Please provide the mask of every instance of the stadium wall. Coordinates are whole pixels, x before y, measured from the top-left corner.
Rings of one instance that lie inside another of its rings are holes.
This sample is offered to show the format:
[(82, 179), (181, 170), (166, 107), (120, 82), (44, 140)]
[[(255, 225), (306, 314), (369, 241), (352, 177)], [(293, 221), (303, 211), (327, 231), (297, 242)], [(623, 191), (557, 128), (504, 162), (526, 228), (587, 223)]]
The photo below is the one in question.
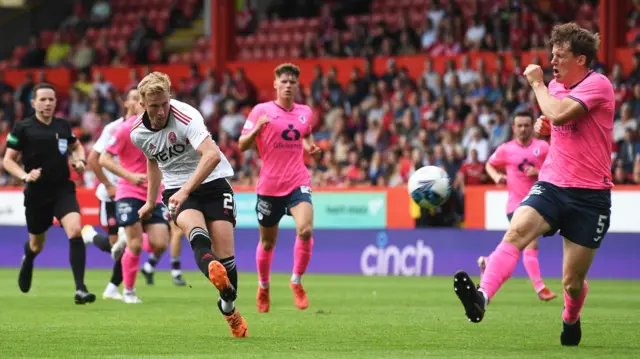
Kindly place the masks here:
[[(416, 230), (315, 230), (314, 237), (313, 257), (309, 267), (309, 273), (328, 274), (416, 276), (452, 275), (456, 271), (462, 269), (478, 274), (476, 260), (479, 255), (489, 255), (502, 236), (502, 232), (478, 230), (446, 229), (423, 229)], [(605, 279), (640, 279), (640, 267), (637, 263), (637, 255), (640, 251), (640, 239), (637, 235), (614, 233), (607, 236), (594, 261), (589, 277)], [(1, 226), (0, 231), (0, 267), (19, 268), (24, 242), (27, 235), (25, 226)], [(68, 241), (62, 229), (54, 226), (50, 231), (44, 250), (36, 261), (37, 267), (68, 268)], [(241, 272), (255, 272), (255, 252), (258, 239), (258, 229), (237, 229), (235, 233), (236, 262)], [(546, 277), (560, 278), (562, 267), (562, 239), (558, 236), (541, 240), (539, 254), (541, 273)], [(273, 264), (274, 272), (290, 273), (292, 267), (295, 230), (283, 229), (280, 234)], [(91, 246), (87, 249), (87, 263), (89, 268), (109, 269), (113, 264), (109, 255)], [(189, 270), (197, 270), (190, 247), (184, 239), (183, 248), (183, 268)], [(169, 259), (164, 255), (158, 267), (165, 270), (170, 268)], [(521, 277), (527, 276), (520, 262), (514, 275)]]
[[(302, 69), (301, 83), (307, 87), (313, 79), (313, 67), (320, 65), (325, 71), (331, 67), (335, 67), (338, 72), (338, 80), (345, 85), (350, 80), (350, 73), (353, 67), (364, 67), (364, 58), (350, 58), (349, 59), (297, 60), (293, 61)], [(254, 62), (239, 61), (227, 63), (225, 67), (231, 69), (244, 68), (246, 75), (256, 86), (259, 90), (271, 91), (273, 82), (273, 70), (282, 60)], [(12, 86), (17, 87), (23, 82), (27, 73), (44, 72), (48, 81), (52, 83), (61, 91), (68, 91), (74, 80), (73, 73), (66, 69), (28, 69), (24, 70), (5, 70), (5, 81)], [(119, 89), (123, 90), (130, 82), (130, 69), (142, 70), (145, 66), (133, 67), (92, 67), (93, 72), (102, 72), (107, 80)], [(424, 69), (425, 54), (414, 56), (399, 56), (394, 58), (398, 66), (407, 68), (411, 76), (415, 78), (419, 77)], [(165, 72), (177, 83), (178, 79), (190, 77), (190, 66), (185, 64), (174, 65), (150, 65), (151, 70)], [(615, 59), (621, 63), (624, 74), (629, 74), (633, 69), (632, 61), (634, 49), (628, 48), (617, 48), (615, 52)], [(489, 53), (475, 52), (469, 54), (472, 61), (484, 58), (488, 73), (494, 70), (496, 53)], [(523, 52), (519, 54), (523, 64), (529, 64), (534, 56), (539, 56), (544, 64), (548, 63), (549, 52), (545, 51)], [(452, 58), (460, 61), (461, 56), (453, 57), (438, 56), (429, 58), (433, 59), (436, 71), (443, 71), (447, 60)], [(388, 58), (376, 57), (374, 61), (374, 70), (377, 74), (386, 72)], [(508, 53), (502, 53), (508, 70), (513, 68), (513, 56)], [(201, 73), (205, 73), (213, 65), (205, 63), (199, 65)]]

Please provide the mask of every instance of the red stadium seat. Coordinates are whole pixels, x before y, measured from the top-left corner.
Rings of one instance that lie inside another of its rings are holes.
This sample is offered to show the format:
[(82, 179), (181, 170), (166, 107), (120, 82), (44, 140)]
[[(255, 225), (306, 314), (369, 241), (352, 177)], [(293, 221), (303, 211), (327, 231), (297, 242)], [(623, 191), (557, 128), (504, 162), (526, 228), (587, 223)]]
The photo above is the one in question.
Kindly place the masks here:
[(170, 55), (168, 60), (169, 64), (176, 64), (180, 62), (180, 55), (176, 53), (174, 53)]
[(278, 59), (282, 59), (287, 58), (288, 54), (287, 48), (284, 46), (278, 46), (276, 50), (276, 58)]
[(246, 36), (244, 42), (246, 47), (247, 46), (252, 46), (256, 44), (257, 44), (257, 39), (255, 35), (248, 35), (250, 36)]
[(258, 33), (258, 35), (256, 37), (256, 44), (261, 45), (266, 45), (268, 42), (268, 36), (264, 33)]
[(269, 34), (268, 37), (267, 43), (274, 46), (279, 44), (280, 42), (280, 36), (277, 32), (273, 32)]

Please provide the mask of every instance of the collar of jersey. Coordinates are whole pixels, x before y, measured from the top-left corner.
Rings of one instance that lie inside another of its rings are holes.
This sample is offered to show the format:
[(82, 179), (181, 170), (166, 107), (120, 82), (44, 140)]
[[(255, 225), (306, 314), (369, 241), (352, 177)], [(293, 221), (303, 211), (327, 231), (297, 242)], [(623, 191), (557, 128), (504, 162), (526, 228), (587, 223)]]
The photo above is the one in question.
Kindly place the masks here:
[(153, 132), (158, 132), (162, 130), (168, 126), (170, 118), (172, 115), (172, 110), (170, 110), (169, 117), (163, 128), (159, 129), (153, 129), (149, 120), (147, 112), (145, 111), (142, 117), (142, 122), (145, 127), (149, 130)]

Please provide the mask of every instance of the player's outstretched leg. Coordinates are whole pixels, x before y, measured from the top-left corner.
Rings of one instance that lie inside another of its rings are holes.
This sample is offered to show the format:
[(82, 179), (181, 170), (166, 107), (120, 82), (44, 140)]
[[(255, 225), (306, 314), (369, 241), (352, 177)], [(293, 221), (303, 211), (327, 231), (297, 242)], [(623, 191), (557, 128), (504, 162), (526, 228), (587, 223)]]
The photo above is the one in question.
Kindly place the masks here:
[(554, 299), (558, 296), (548, 289), (544, 284), (542, 280), (541, 275), (538, 257), (538, 240), (536, 239), (528, 245), (526, 249), (523, 252), (523, 264), (537, 294), (539, 299), (543, 301), (549, 301)]
[[(189, 234), (189, 240), (194, 253), (196, 263), (201, 271), (218, 290), (220, 294), (218, 302), (218, 307), (230, 326), (233, 337), (243, 337), (248, 336), (246, 323), (235, 308), (236, 288), (231, 282), (229, 274), (225, 265), (218, 260), (212, 250), (212, 242), (208, 232), (204, 229), (200, 227), (194, 227)], [(235, 266), (235, 260), (232, 258), (225, 258), (227, 266), (232, 269), (237, 286), (237, 272)]]
[(42, 250), (46, 236), (46, 232), (37, 235), (29, 234), (29, 240), (25, 241), (24, 252), (19, 273), (18, 282), (20, 290), (24, 293), (29, 292), (32, 282), (34, 262), (35, 258)]
[(73, 275), (76, 288), (76, 293), (74, 298), (75, 304), (80, 304), (93, 303), (97, 297), (94, 294), (89, 292), (84, 282), (85, 271), (86, 267), (86, 247), (81, 234), (81, 218), (79, 212), (68, 212), (59, 220), (69, 238), (69, 259)]
[(290, 284), (294, 297), (295, 304), (299, 309), (303, 310), (308, 307), (308, 297), (301, 282), (302, 276), (305, 273), (311, 258), (313, 243), (312, 231), (313, 223), (313, 208), (310, 202), (301, 202), (290, 209), (292, 215), (296, 224), (296, 229), (297, 235), (294, 247), (294, 259), (293, 272)]
[(107, 253), (111, 253), (112, 246), (109, 240), (108, 236), (100, 234), (95, 230), (93, 226), (89, 225), (85, 225), (81, 231), (81, 235), (85, 245), (93, 244), (97, 248), (102, 251)]
[(258, 288), (256, 298), (256, 306), (259, 313), (267, 313), (270, 309), (270, 273), (278, 230), (278, 223), (270, 227), (265, 227), (260, 224), (260, 239), (257, 245), (256, 254), (256, 265), (258, 273)]
[[(211, 281), (220, 290), (220, 298), (218, 304), (220, 310), (228, 324), (231, 332), (234, 337), (248, 337), (248, 328), (245, 321), (236, 308), (234, 303), (237, 295), (238, 281), (238, 277), (234, 253), (234, 224), (227, 220), (209, 221), (208, 226), (209, 231), (215, 240), (213, 246), (221, 258), (219, 262), (214, 262), (209, 265), (209, 276)], [(223, 273), (226, 273), (226, 283), (221, 290), (221, 286), (217, 283), (224, 282)], [(228, 215), (222, 218), (228, 219)]]
[(477, 289), (469, 275), (463, 271), (457, 272), (454, 277), (454, 290), (465, 309), (465, 313), (471, 322), (477, 323), (483, 319), (486, 307), (503, 283), (509, 279), (514, 271), (520, 255), (520, 251), (539, 236), (550, 231), (550, 227), (545, 220), (534, 208), (527, 206), (521, 206), (515, 213), (509, 228), (502, 241), (491, 255), (491, 259), (487, 263), (485, 271), (481, 279), (480, 285)]

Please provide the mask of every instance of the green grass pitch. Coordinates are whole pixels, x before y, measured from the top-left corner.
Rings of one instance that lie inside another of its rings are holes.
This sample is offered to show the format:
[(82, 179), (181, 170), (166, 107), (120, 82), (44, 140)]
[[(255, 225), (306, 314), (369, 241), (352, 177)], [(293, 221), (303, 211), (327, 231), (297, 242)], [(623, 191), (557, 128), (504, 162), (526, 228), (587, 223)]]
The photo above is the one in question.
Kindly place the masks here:
[[(100, 297), (93, 305), (77, 306), (73, 303), (73, 282), (70, 270), (48, 270), (36, 268), (32, 290), (26, 295), (19, 292), (16, 269), (0, 269), (0, 358), (254, 358), (422, 358), (429, 357), (452, 358), (466, 357), (481, 358), (517, 357), (546, 358), (589, 357), (640, 358), (640, 281), (590, 281), (590, 291), (582, 317), (583, 339), (579, 348), (562, 348), (559, 343), (563, 302), (560, 298), (548, 303), (539, 302), (527, 279), (513, 279), (506, 284), (490, 306), (483, 322), (475, 325), (468, 322), (452, 289), (452, 279), (447, 277), (420, 278), (336, 276), (307, 275), (303, 280), (310, 298), (310, 306), (305, 312), (295, 309), (286, 274), (272, 277), (272, 304), (270, 314), (258, 314), (255, 307), (256, 274), (241, 273), (237, 307), (248, 322), (250, 338), (233, 339), (215, 303), (218, 294), (200, 273), (188, 272), (185, 276), (191, 286), (180, 288), (172, 286), (168, 272), (156, 273), (156, 286), (148, 286), (139, 278), (138, 294), (144, 303), (138, 306), (102, 300), (101, 294), (110, 274), (106, 271), (88, 271), (86, 284)], [(555, 291), (560, 292), (560, 282), (554, 279), (546, 282)]]

